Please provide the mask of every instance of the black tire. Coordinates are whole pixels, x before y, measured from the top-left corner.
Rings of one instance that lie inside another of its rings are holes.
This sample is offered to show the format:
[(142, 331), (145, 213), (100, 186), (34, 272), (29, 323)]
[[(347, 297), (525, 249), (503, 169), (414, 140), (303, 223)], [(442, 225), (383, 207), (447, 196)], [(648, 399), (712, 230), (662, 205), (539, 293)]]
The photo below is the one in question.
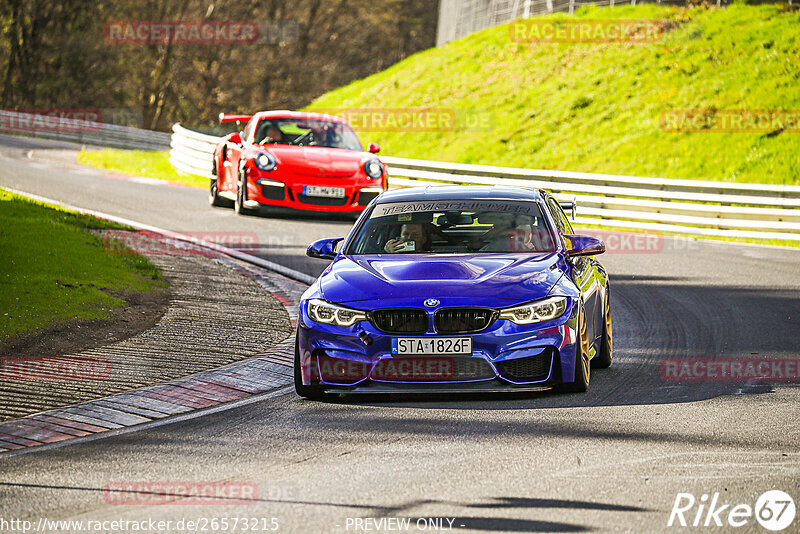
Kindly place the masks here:
[(300, 396), (312, 400), (322, 400), (324, 397), (324, 391), (318, 386), (303, 385), (300, 367), (299, 349), (297, 339), (296, 340), (295, 346), (294, 369), (294, 382), (296, 393)]
[(599, 353), (591, 360), (592, 367), (597, 368), (606, 368), (610, 367), (612, 363), (613, 347), (613, 332), (610, 305), (610, 295), (607, 287), (604, 308), (603, 338), (602, 336)]
[(578, 317), (578, 326), (577, 330), (578, 340), (576, 350), (575, 373), (574, 382), (561, 383), (558, 389), (563, 392), (570, 393), (578, 393), (587, 392), (590, 380), (590, 372), (591, 366), (589, 358), (589, 347), (588, 332), (584, 309), (581, 305)]
[(234, 210), (237, 215), (247, 215), (251, 214), (251, 210), (245, 207), (245, 203), (247, 199), (246, 175), (244, 170), (240, 170), (238, 179), (236, 199), (234, 203)]
[(217, 188), (217, 179), (211, 179), (209, 189), (209, 204), (213, 207), (225, 207), (229, 208), (233, 206), (230, 200), (219, 196)]

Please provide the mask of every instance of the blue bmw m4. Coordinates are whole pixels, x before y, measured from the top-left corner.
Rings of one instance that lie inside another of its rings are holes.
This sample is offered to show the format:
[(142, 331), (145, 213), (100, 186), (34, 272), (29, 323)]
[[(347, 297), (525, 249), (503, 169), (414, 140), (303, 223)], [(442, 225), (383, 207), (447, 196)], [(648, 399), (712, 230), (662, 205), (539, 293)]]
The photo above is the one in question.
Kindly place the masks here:
[(509, 187), (445, 186), (396, 190), (383, 193), (368, 206), (346, 238), (318, 240), (307, 249), (309, 256), (333, 261), (301, 299), (294, 363), (296, 392), (306, 398), (319, 398), (329, 393), (472, 392), (553, 389), (571, 392), (587, 391), (591, 368), (608, 367), (612, 359), (612, 332), (608, 274), (595, 256), (605, 251), (604, 243), (594, 237), (575, 235), (563, 208), (547, 191)]

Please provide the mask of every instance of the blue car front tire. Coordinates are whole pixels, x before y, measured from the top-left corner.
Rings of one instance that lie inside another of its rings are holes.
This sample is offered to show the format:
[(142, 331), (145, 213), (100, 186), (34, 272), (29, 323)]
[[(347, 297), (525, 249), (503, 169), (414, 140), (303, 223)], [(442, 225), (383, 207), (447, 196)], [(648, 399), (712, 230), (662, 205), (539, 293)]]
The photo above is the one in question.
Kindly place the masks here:
[(572, 393), (579, 393), (586, 392), (589, 386), (591, 365), (590, 360), (590, 345), (588, 337), (588, 331), (584, 308), (581, 303), (578, 314), (577, 333), (578, 338), (576, 343), (575, 360), (575, 370), (573, 382), (562, 382), (558, 389), (563, 392)]
[(294, 370), (294, 382), (296, 393), (301, 397), (313, 400), (320, 400), (324, 398), (325, 394), (321, 387), (313, 385), (304, 385), (302, 379), (302, 374), (299, 351), (299, 334), (295, 343)]

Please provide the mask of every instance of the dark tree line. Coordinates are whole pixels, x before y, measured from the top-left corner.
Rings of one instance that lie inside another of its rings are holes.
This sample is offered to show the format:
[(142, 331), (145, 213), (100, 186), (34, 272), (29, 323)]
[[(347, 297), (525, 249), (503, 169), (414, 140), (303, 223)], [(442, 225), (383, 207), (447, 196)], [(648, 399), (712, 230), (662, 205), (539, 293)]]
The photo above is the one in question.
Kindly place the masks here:
[[(3, 0), (0, 4), (0, 109), (98, 108), (133, 110), (143, 127), (164, 130), (177, 121), (196, 126), (213, 126), (220, 112), (242, 112), (260, 109), (298, 109), (326, 91), (381, 70), (413, 53), (434, 45), (439, 0), (260, 0), (129, 0), (89, 2), (82, 0)], [(249, 44), (221, 44), (139, 43), (119, 42), (107, 36), (108, 24), (117, 21), (250, 21), (270, 29), (275, 39)]]

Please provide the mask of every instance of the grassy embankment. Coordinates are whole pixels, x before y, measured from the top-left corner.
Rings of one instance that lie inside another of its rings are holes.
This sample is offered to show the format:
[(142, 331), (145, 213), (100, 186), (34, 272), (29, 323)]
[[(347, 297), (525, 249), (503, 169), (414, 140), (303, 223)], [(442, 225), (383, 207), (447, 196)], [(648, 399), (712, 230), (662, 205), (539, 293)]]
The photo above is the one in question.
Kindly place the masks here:
[(122, 226), (25, 199), (0, 189), (0, 320), (0, 346), (17, 334), (23, 334), (74, 321), (110, 318), (113, 308), (125, 305), (125, 300), (111, 295), (154, 290), (165, 285), (159, 270), (144, 257), (134, 254), (111, 253), (104, 249), (103, 239), (89, 232), (93, 229), (127, 229)]
[[(423, 51), (379, 73), (327, 93), (311, 104), (308, 109), (419, 108), (456, 111), (456, 128), (447, 132), (359, 132), (364, 142), (379, 141), (387, 155), (468, 163), (660, 177), (767, 183), (800, 184), (800, 133), (796, 130), (749, 133), (703, 132), (679, 133), (663, 131), (660, 121), (670, 110), (800, 110), (800, 11), (787, 12), (785, 6), (735, 4), (723, 9), (658, 7), (654, 5), (580, 8), (574, 16), (579, 19), (651, 19), (672, 21), (676, 26), (654, 42), (626, 43), (521, 43), (512, 41), (509, 24), (491, 28), (440, 47)], [(205, 180), (192, 182), (175, 173), (163, 152), (105, 150), (80, 154), (82, 162), (124, 173), (173, 180), (206, 187)], [(554, 14), (540, 19), (568, 19), (566, 14)]]
[[(661, 124), (675, 110), (800, 110), (800, 11), (788, 11), (785, 6), (733, 4), (723, 9), (661, 7), (653, 5), (581, 8), (574, 16), (579, 19), (645, 19), (669, 21), (669, 30), (653, 42), (621, 43), (532, 43), (514, 42), (509, 24), (490, 28), (440, 47), (420, 52), (386, 70), (323, 95), (307, 108), (313, 110), (424, 108), (455, 113), (455, 128), (443, 131), (358, 131), (364, 142), (380, 142), (386, 155), (467, 163), (629, 175), (757, 183), (800, 184), (800, 131), (776, 129), (751, 133), (713, 131), (667, 132)], [(81, 154), (81, 160), (121, 172), (185, 182), (169, 165), (165, 153), (140, 153), (132, 159), (121, 151)], [(570, 19), (566, 14), (553, 14), (539, 20)], [(198, 180), (196, 185), (207, 186), (206, 180)]]
[[(654, 42), (624, 43), (513, 43), (509, 25), (496, 26), (438, 48), (419, 53), (384, 71), (325, 94), (310, 105), (309, 109), (421, 108), (456, 111), (456, 128), (447, 132), (361, 132), (363, 139), (380, 143), (389, 155), (466, 163), (660, 177), (764, 183), (800, 184), (800, 129), (751, 133), (700, 132), (682, 133), (663, 131), (661, 124), (671, 110), (791, 110), (800, 111), (800, 11), (787, 12), (785, 6), (735, 4), (723, 9), (657, 7), (653, 5), (581, 8), (576, 16), (583, 19), (652, 19), (672, 21), (674, 27)], [(558, 14), (548, 18), (567, 19), (568, 15)]]

